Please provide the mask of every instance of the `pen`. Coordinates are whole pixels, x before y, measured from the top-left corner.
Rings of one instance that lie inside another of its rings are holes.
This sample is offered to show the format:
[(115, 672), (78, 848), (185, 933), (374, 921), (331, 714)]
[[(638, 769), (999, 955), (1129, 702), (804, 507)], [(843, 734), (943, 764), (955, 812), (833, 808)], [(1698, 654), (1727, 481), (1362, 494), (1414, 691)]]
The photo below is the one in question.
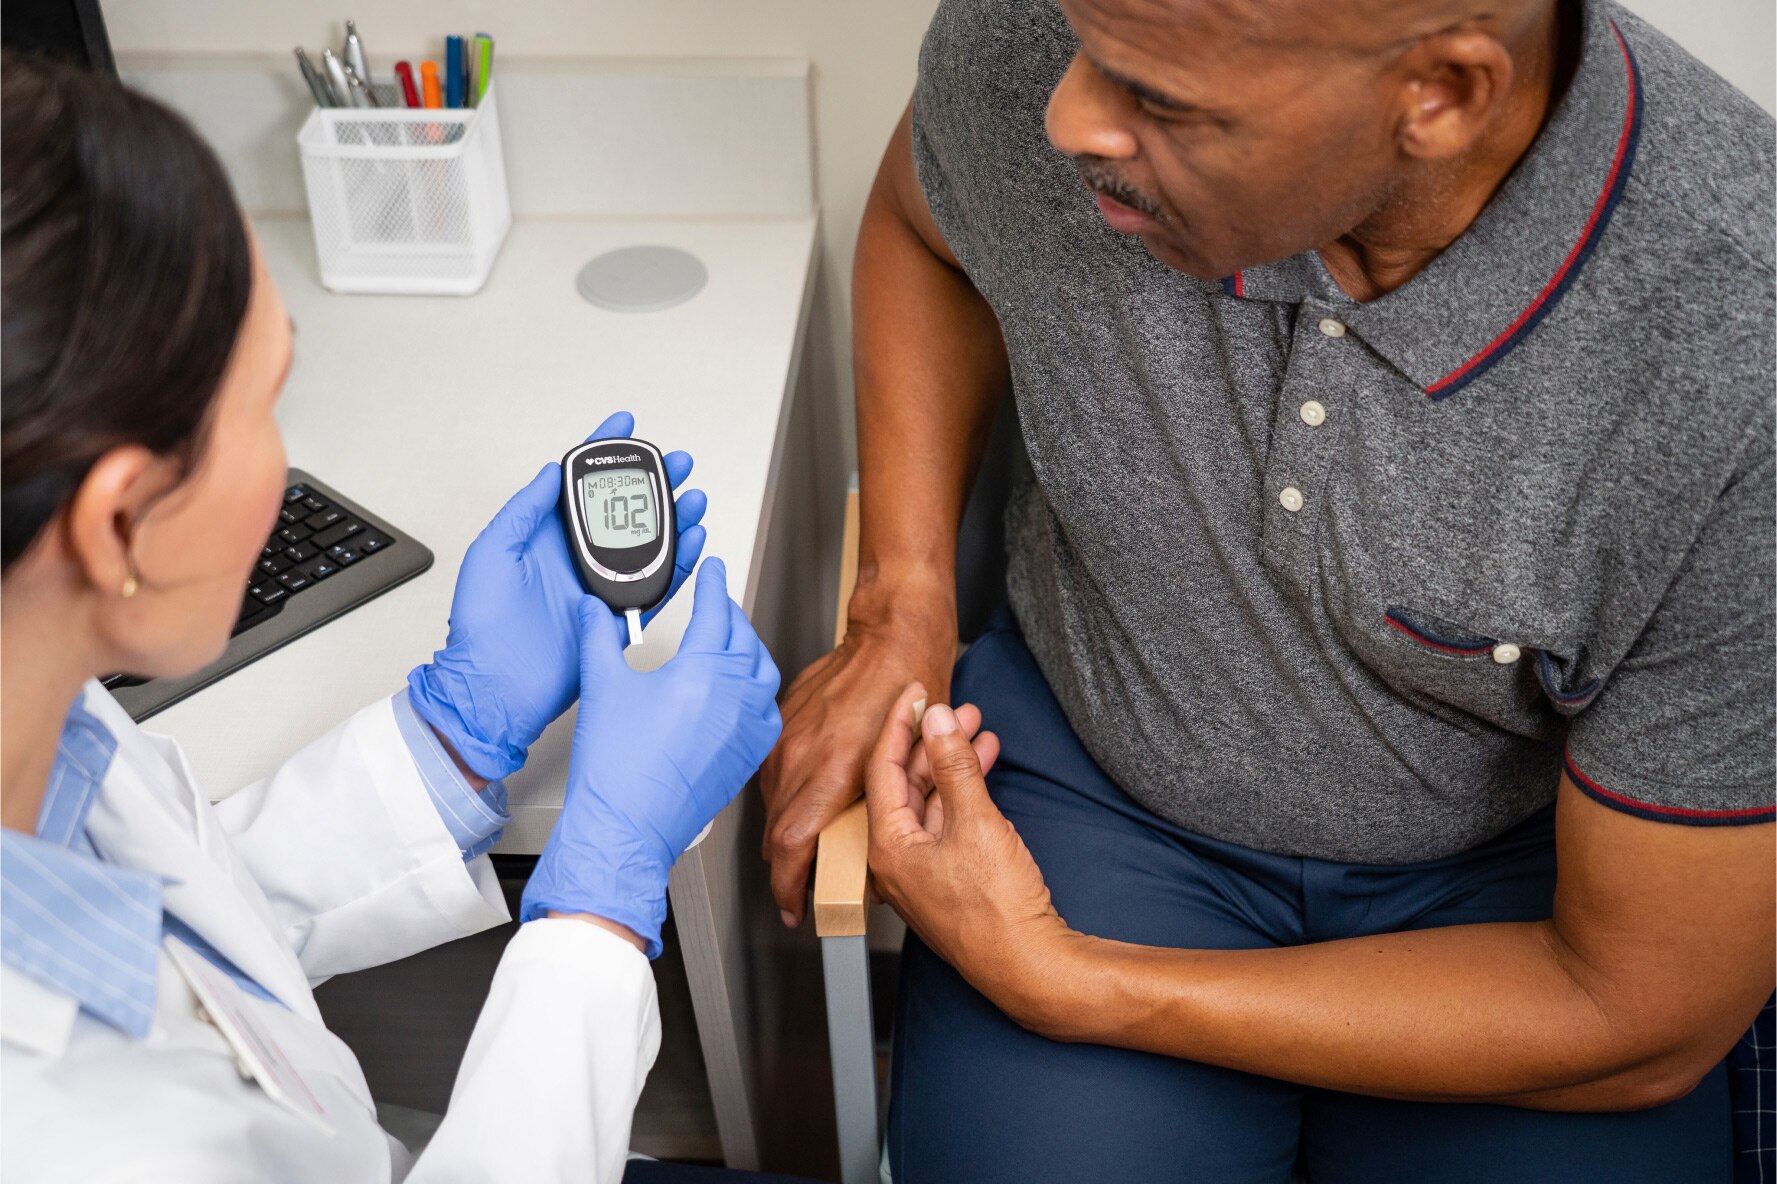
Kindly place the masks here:
[(346, 32), (344, 41), (343, 52), (344, 61), (358, 76), (368, 89), (372, 82), (362, 42), (356, 30), (354, 20), (348, 19), (345, 23)]
[(444, 84), (446, 97), (445, 104), (452, 108), (461, 108), (464, 104), (463, 73), (463, 40), (461, 36), (451, 35), (446, 37), (446, 58)]
[(348, 65), (343, 68), (351, 95), (354, 107), (377, 108), (382, 105), (373, 92), (354, 69)]
[(305, 82), (310, 90), (317, 106), (327, 108), (337, 105), (327, 82), (317, 71), (302, 47), (296, 47), (294, 53)]
[(493, 46), (493, 40), (489, 34), (478, 33), (475, 38), (475, 76), (474, 101), (478, 106), (490, 83)]
[(330, 48), (323, 48), (321, 52), (322, 67), (335, 99), (335, 106), (351, 106), (355, 105), (341, 62), (333, 53)]
[(406, 59), (397, 62), (394, 68), (404, 105), (410, 108), (417, 108), (422, 105), (415, 81), (411, 64)]
[(442, 106), (437, 62), (428, 60), (421, 63), (421, 73), (424, 108), (438, 108)]

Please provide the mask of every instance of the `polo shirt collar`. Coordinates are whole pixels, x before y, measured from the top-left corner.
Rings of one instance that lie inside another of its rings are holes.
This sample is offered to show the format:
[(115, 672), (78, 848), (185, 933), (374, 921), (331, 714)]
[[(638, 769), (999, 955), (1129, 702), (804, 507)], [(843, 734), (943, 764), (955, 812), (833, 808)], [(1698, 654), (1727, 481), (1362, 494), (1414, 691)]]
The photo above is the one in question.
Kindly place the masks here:
[(1248, 299), (1300, 302), (1313, 297), (1331, 306), (1347, 328), (1437, 400), (1455, 393), (1507, 356), (1555, 307), (1580, 274), (1607, 229), (1634, 164), (1643, 98), (1633, 50), (1603, 4), (1582, 5), (1579, 60), (1572, 80), (1533, 145), (1469, 228), (1408, 283), (1368, 303), (1354, 301), (1339, 289), (1314, 251), (1229, 276), (1222, 284), (1226, 293)]

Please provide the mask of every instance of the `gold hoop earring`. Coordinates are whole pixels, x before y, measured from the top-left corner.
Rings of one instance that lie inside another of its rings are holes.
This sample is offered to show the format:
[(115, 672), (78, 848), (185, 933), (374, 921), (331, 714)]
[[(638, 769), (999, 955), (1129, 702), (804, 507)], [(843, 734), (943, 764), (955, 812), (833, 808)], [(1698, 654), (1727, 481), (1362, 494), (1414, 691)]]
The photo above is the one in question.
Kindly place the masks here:
[(128, 574), (124, 580), (120, 590), (122, 597), (126, 599), (133, 597), (139, 589), (139, 582), (135, 574)]

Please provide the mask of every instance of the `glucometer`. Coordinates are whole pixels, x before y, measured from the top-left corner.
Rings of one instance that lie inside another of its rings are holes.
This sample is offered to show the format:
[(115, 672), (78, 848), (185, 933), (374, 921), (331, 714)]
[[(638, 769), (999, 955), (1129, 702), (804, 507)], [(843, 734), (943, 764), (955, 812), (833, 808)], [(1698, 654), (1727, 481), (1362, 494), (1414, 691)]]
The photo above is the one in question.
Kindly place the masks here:
[(573, 563), (584, 589), (627, 618), (631, 645), (642, 642), (641, 614), (664, 600), (670, 589), (676, 553), (676, 511), (661, 454), (653, 445), (631, 437), (595, 440), (574, 448), (562, 460), (561, 514)]

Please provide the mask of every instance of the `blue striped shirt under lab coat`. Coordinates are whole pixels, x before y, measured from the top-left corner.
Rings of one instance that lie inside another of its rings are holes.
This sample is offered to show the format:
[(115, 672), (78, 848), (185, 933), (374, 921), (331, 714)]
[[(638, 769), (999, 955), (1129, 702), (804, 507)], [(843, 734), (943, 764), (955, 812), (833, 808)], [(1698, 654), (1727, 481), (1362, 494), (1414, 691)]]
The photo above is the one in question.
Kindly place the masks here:
[[(33, 836), (5, 829), (0, 839), (0, 962), (74, 998), (92, 1016), (140, 1039), (150, 1031), (157, 993), (159, 948), (166, 935), (180, 939), (254, 995), (275, 999), (162, 905), (162, 880), (151, 873), (103, 862), (87, 834), (86, 821), (118, 742), (77, 699), (67, 716)], [(392, 697), (395, 717), (431, 801), (467, 861), (491, 848), (508, 820), (505, 785), (497, 780), (478, 793), (471, 788), (430, 728), (416, 715), (405, 690)]]

